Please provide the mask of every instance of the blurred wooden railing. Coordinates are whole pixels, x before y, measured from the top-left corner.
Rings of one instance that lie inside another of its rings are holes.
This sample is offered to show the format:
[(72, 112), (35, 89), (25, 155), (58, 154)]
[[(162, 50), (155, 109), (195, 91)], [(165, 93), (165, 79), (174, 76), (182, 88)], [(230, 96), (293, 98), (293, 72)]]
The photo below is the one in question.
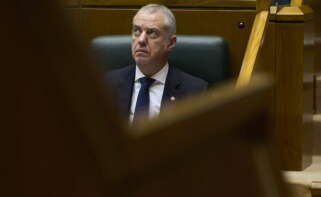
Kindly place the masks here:
[[(202, 196), (222, 195), (227, 196), (264, 196), (271, 197), (277, 195), (283, 196), (279, 186), (275, 181), (280, 178), (275, 172), (269, 156), (265, 140), (265, 113), (259, 113), (267, 110), (267, 104), (271, 88), (270, 81), (263, 76), (253, 79), (253, 83), (244, 88), (234, 89), (235, 82), (230, 82), (201, 94), (182, 101), (168, 107), (159, 118), (149, 121), (143, 119), (136, 125), (128, 130), (126, 146), (129, 158), (128, 162), (129, 172), (126, 180), (135, 180), (135, 182), (125, 182), (133, 185), (130, 196), (153, 196), (157, 197), (166, 196), (199, 196), (201, 190)], [(231, 178), (235, 184), (230, 188)], [(245, 164), (240, 161), (250, 161)], [(234, 161), (239, 161), (236, 166)]]
[(250, 81), (253, 74), (254, 67), (258, 54), (262, 41), (263, 43), (264, 37), (264, 33), (265, 33), (268, 22), (269, 14), (270, 0), (258, 0), (257, 3), (257, 12), (248, 43), (243, 60), (239, 76), (236, 85), (236, 87), (241, 87), (249, 84)]
[(291, 4), (289, 5), (294, 6), (298, 7), (302, 5), (302, 0), (291, 0)]

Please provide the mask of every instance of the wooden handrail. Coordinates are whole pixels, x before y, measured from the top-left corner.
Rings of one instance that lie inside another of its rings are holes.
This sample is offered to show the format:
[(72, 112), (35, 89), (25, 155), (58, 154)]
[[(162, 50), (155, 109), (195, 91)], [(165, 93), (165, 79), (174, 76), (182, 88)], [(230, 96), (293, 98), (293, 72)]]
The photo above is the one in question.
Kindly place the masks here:
[(263, 40), (264, 33), (267, 25), (269, 12), (267, 11), (261, 11), (256, 15), (253, 27), (250, 36), (249, 40), (245, 54), (242, 64), (241, 70), (237, 81), (236, 87), (241, 87), (247, 85), (250, 81), (254, 68), (260, 46)]
[(256, 3), (256, 10), (258, 14), (260, 11), (266, 11), (268, 10), (271, 3), (271, 1), (269, 0), (257, 0)]
[(268, 0), (258, 0), (257, 3), (257, 12), (252, 29), (248, 43), (243, 60), (239, 76), (237, 80), (236, 87), (241, 87), (249, 84), (251, 78), (253, 74), (254, 67), (258, 54), (259, 49), (264, 38), (264, 35), (268, 21), (269, 13), (269, 9), (270, 1)]
[(291, 0), (291, 4), (289, 4), (293, 7), (300, 7), (302, 4), (302, 0)]

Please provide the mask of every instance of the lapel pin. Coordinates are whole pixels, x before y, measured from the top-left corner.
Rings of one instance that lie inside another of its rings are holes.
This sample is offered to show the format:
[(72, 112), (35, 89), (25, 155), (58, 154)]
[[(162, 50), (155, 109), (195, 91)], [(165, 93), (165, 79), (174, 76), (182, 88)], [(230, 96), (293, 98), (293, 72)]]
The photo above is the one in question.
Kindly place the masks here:
[(173, 96), (171, 98), (170, 96), (170, 101), (175, 101), (176, 98)]

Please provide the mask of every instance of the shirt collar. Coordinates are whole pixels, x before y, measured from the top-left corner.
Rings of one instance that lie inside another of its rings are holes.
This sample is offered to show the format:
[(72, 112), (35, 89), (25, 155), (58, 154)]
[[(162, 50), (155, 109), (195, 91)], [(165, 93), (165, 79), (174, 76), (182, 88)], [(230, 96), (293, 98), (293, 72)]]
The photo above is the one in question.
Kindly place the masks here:
[[(159, 71), (150, 77), (151, 78), (156, 79), (154, 80), (163, 84), (165, 84), (166, 78), (168, 73), (169, 67), (168, 63), (166, 63), (164, 67)], [(136, 64), (135, 80), (136, 81), (141, 78), (146, 76), (141, 72), (141, 71), (137, 65)]]

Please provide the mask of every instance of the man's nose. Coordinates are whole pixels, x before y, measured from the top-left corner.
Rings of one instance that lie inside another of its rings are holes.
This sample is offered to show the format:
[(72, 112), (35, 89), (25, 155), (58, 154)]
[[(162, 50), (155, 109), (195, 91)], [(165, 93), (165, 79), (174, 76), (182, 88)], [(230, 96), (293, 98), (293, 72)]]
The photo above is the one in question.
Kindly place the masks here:
[(142, 32), (139, 37), (138, 40), (140, 45), (141, 44), (143, 45), (146, 44), (147, 40), (147, 36), (146, 32)]

